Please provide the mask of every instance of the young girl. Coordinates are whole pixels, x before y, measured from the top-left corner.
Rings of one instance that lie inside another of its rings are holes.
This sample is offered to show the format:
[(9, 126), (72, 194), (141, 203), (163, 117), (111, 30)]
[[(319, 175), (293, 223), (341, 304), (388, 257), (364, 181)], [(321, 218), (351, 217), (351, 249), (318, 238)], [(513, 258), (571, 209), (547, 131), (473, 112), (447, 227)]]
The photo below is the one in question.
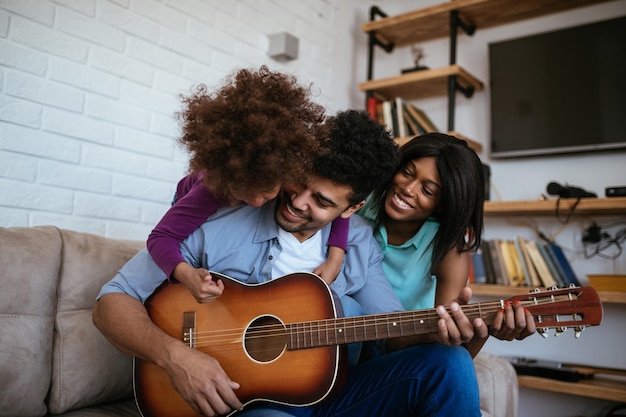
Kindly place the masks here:
[(463, 141), (441, 133), (430, 133), (415, 138), (400, 148), (400, 163), (391, 181), (374, 192), (359, 213), (369, 221), (374, 228), (375, 236), (384, 254), (383, 269), (405, 308), (410, 310), (430, 308), (436, 305), (447, 305), (458, 296), (467, 283), (470, 261), (470, 252), (480, 246), (483, 223), (484, 188), (482, 165), (477, 155)]
[[(256, 207), (275, 197), (283, 180), (303, 181), (319, 148), (320, 143), (327, 138), (324, 108), (310, 101), (310, 90), (298, 85), (294, 77), (270, 71), (264, 66), (257, 71), (241, 69), (218, 90), (212, 93), (207, 92), (206, 86), (200, 86), (194, 94), (182, 98), (186, 108), (178, 115), (182, 121), (183, 136), (179, 140), (191, 154), (190, 173), (179, 182), (174, 203), (148, 237), (147, 249), (158, 266), (170, 277), (182, 282), (191, 292), (198, 302), (207, 302), (220, 295), (223, 289), (223, 283), (213, 281), (208, 270), (195, 268), (185, 262), (180, 252), (180, 243), (221, 207), (249, 204)], [(330, 284), (336, 277), (341, 267), (346, 246), (348, 221), (343, 219), (333, 222), (327, 262), (313, 271)]]

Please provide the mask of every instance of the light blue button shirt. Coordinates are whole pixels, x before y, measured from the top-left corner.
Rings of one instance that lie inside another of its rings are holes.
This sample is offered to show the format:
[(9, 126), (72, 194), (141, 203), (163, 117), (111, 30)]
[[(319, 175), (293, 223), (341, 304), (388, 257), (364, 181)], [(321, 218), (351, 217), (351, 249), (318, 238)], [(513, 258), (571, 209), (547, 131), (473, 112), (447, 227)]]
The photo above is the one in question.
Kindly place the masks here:
[[(278, 227), (274, 219), (274, 204), (267, 204), (260, 208), (253, 208), (247, 205), (220, 210), (187, 238), (181, 245), (181, 251), (184, 258), (190, 265), (218, 272), (245, 283), (259, 283), (271, 280), (272, 266), (281, 249), (277, 239)], [(343, 267), (331, 288), (338, 297), (348, 295), (358, 302), (367, 314), (403, 311), (402, 305), (390, 285), (382, 269), (382, 254), (369, 226), (363, 219), (357, 216), (351, 216), (346, 254)], [(145, 248), (129, 261), (109, 283), (105, 284), (97, 298), (110, 293), (126, 293), (143, 302), (166, 280), (166, 276), (155, 264)], [(330, 224), (320, 231), (324, 244), (329, 240)]]

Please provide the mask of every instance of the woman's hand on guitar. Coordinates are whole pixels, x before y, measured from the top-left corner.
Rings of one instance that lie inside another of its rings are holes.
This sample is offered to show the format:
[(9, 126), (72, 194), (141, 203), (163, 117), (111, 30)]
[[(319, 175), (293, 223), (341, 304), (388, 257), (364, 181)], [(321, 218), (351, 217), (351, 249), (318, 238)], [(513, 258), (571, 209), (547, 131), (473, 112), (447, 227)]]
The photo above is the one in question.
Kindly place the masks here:
[(214, 280), (209, 271), (203, 268), (195, 268), (188, 264), (183, 262), (181, 262), (175, 269), (172, 275), (176, 279), (185, 285), (189, 290), (198, 303), (206, 303), (214, 300), (222, 294), (224, 287), (223, 283), (220, 279)]
[(496, 315), (490, 329), (489, 333), (493, 336), (501, 340), (512, 340), (516, 339), (520, 340), (535, 333), (536, 331), (535, 321), (531, 313), (515, 300), (513, 303), (506, 301), (504, 307)]
[[(440, 317), (438, 321), (438, 332), (435, 338), (440, 343), (448, 345), (458, 345), (465, 344), (476, 338), (486, 338), (488, 335), (488, 330), (484, 323), (481, 319), (475, 319), (472, 323), (464, 313), (461, 306), (456, 302), (452, 302), (447, 310), (444, 306), (437, 306), (436, 310)], [(459, 300), (461, 303), (465, 300)]]
[(486, 339), (488, 336), (488, 329), (484, 322), (478, 318), (470, 322), (461, 307), (468, 304), (472, 297), (472, 292), (470, 287), (464, 287), (456, 298), (447, 309), (441, 305), (435, 308), (440, 317), (438, 321), (438, 333), (435, 337), (437, 342), (449, 345), (456, 345), (465, 344), (474, 339)]
[(166, 370), (173, 386), (190, 406), (199, 414), (209, 416), (217, 416), (227, 414), (234, 410), (240, 410), (244, 407), (237, 397), (234, 391), (239, 388), (239, 384), (230, 379), (217, 360), (199, 351), (185, 347), (180, 347), (166, 366)]

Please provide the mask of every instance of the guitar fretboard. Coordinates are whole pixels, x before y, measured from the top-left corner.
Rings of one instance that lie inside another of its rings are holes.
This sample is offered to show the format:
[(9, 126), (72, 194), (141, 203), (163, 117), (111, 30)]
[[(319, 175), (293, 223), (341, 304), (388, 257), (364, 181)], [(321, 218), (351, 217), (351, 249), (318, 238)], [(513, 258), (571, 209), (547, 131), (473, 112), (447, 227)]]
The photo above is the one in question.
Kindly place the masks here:
[[(342, 318), (327, 320), (297, 323), (287, 325), (288, 340), (287, 349), (292, 350), (376, 340), (432, 333), (436, 333), (439, 316), (434, 309)], [(474, 304), (463, 311), (469, 319), (481, 318), (489, 325), (497, 312), (503, 305), (503, 301)]]

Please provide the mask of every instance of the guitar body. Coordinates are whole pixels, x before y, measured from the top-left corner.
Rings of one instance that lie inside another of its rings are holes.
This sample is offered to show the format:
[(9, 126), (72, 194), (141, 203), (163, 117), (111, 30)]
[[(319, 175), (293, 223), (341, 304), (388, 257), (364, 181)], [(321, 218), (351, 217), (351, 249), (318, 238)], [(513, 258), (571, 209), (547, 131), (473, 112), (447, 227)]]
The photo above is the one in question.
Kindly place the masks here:
[[(340, 378), (340, 345), (307, 349), (288, 350), (286, 324), (336, 318), (336, 309), (330, 290), (318, 276), (306, 273), (291, 274), (263, 284), (248, 285), (213, 272), (214, 277), (223, 280), (225, 287), (222, 295), (212, 302), (199, 305), (183, 284), (166, 284), (156, 291), (146, 303), (149, 316), (156, 325), (170, 335), (184, 341), (186, 328), (193, 328), (190, 346), (217, 359), (230, 378), (242, 385), (235, 393), (244, 405), (260, 400), (297, 405), (308, 405), (321, 401), (329, 395)], [(136, 359), (134, 366), (134, 387), (137, 404), (143, 416), (182, 417), (197, 415), (172, 386), (165, 371), (153, 363)]]

